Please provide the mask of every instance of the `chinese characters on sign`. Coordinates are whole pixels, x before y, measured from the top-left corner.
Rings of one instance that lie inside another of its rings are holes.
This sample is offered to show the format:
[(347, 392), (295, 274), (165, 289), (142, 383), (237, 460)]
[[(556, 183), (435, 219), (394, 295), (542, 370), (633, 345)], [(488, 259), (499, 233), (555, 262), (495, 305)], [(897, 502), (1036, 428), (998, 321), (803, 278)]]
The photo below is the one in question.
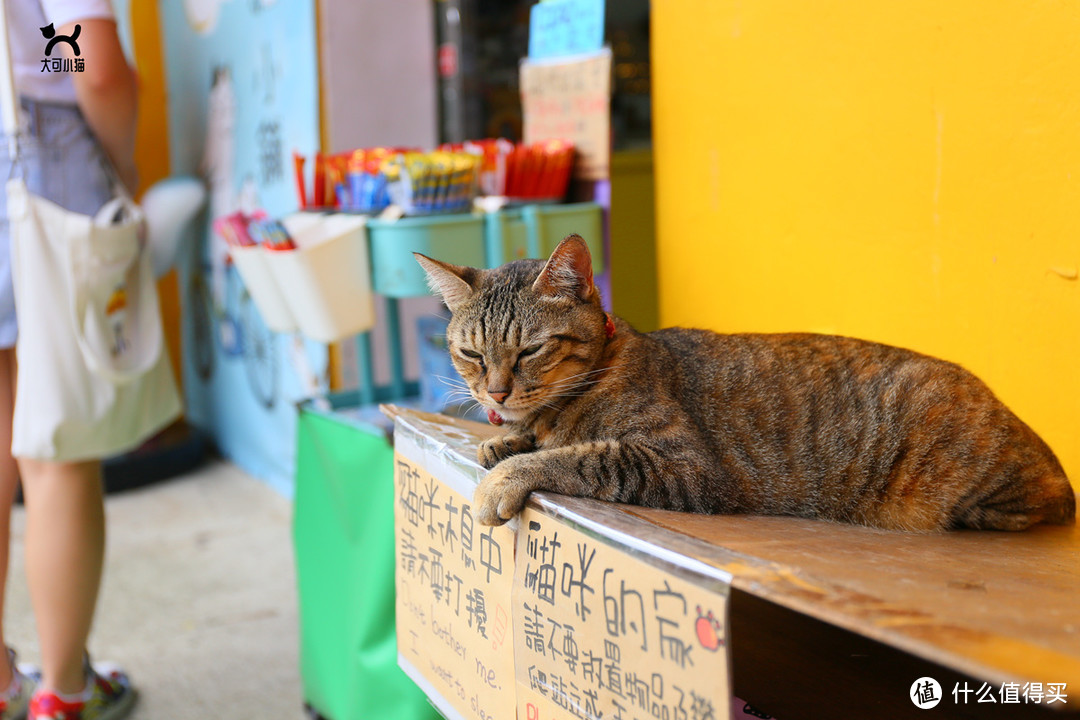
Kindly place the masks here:
[(575, 177), (588, 180), (601, 180), (609, 177), (610, 143), (611, 52), (606, 50), (589, 57), (565, 62), (543, 63), (523, 62), (520, 71), (523, 118), (523, 139), (527, 143), (553, 139), (567, 140), (574, 143), (577, 154)]
[(276, 120), (263, 120), (256, 129), (256, 142), (260, 180), (265, 185), (281, 181), (284, 177), (284, 152), (281, 134), (281, 124)]
[(531, 59), (539, 59), (594, 52), (603, 46), (604, 34), (605, 0), (547, 0), (530, 7), (529, 48), (528, 54)]
[(515, 661), (518, 686), (518, 717), (527, 720), (578, 718), (582, 720), (722, 720), (727, 717), (729, 701), (726, 637), (726, 595), (659, 569), (563, 523), (527, 507), (522, 516), (517, 542), (513, 605), (515, 621)]
[(484, 720), (513, 716), (514, 681), (509, 602), (513, 572), (514, 533), (507, 528), (482, 527), (474, 521), (470, 501), (408, 459), (397, 454), (395, 466), (395, 510), (397, 614), (398, 647), (404, 659), (411, 663), (463, 717)]

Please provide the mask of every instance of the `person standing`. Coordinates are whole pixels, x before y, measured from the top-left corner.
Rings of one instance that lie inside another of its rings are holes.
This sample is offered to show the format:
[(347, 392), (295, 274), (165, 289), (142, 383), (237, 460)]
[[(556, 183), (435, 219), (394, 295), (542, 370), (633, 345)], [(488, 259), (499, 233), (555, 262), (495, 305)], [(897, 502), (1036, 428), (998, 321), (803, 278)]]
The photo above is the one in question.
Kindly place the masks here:
[[(26, 573), (41, 651), (40, 674), (25, 675), (15, 666), (14, 652), (8, 651), (8, 664), (0, 660), (0, 720), (28, 717), (32, 720), (116, 720), (129, 712), (136, 696), (126, 674), (120, 669), (90, 664), (86, 648), (101, 582), (105, 540), (104, 502), (100, 460), (61, 462), (12, 457), (10, 451), (17, 368), (14, 348), (18, 334), (11, 277), (12, 265), (5, 198), (0, 197), (0, 611), (7, 577), (11, 508), (20, 476), (26, 505)], [(71, 211), (92, 215), (114, 195), (104, 160), (109, 160), (126, 187), (135, 190), (137, 179), (134, 161), (137, 81), (122, 52), (110, 0), (6, 0), (6, 9), (15, 83), (27, 132), (20, 139), (19, 165), (31, 191)], [(56, 72), (43, 60), (47, 46), (53, 58), (82, 58), (81, 71)], [(9, 178), (12, 164), (5, 141), (0, 149), (0, 173)]]

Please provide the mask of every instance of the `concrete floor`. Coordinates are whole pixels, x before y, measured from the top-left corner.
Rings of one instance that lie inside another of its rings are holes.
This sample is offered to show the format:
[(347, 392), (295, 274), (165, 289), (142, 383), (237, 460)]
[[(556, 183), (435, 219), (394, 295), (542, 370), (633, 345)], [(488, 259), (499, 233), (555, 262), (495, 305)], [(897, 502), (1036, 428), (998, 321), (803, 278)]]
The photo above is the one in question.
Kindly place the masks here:
[[(292, 503), (228, 463), (215, 462), (192, 474), (144, 488), (107, 497), (108, 539), (105, 576), (90, 648), (94, 659), (117, 661), (128, 669), (141, 695), (132, 720), (204, 720), (209, 717), (287, 719), (303, 718), (298, 663), (298, 620), (291, 529)], [(38, 650), (23, 569), (24, 514), (19, 507), (14, 514), (5, 630), (8, 642), (19, 651), (21, 660), (37, 661)]]

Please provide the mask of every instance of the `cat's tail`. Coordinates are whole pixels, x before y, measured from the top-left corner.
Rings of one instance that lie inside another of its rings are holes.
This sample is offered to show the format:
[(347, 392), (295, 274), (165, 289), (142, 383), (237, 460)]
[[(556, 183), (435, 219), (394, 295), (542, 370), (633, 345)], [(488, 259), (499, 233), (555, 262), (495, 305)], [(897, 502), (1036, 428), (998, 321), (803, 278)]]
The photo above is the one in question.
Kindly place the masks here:
[(1076, 494), (1059, 460), (1044, 442), (1039, 442), (1044, 453), (1042, 462), (1032, 462), (1021, 475), (1023, 491), (1030, 508), (1030, 513), (1036, 522), (1058, 525), (1075, 524), (1077, 499)]
[(964, 513), (958, 525), (974, 529), (1016, 531), (1026, 529), (1036, 524), (1070, 525), (1076, 523), (1076, 493), (1059, 465), (1058, 471), (1035, 478), (1027, 477), (1000, 487)]
[(1047, 444), (1028, 426), (1017, 419), (1024, 442), (1012, 444), (1021, 450), (1023, 459), (1021, 466), (1012, 478), (982, 503), (984, 508), (1002, 510), (1007, 517), (995, 529), (1019, 529), (1039, 523), (1062, 525), (1074, 524), (1076, 520), (1076, 493), (1059, 460)]
[(1044, 500), (1039, 509), (1042, 514), (1041, 522), (1058, 525), (1068, 525), (1076, 523), (1076, 510), (1077, 500), (1075, 492), (1066, 476), (1062, 474), (1051, 481), (1049, 491), (1044, 494)]

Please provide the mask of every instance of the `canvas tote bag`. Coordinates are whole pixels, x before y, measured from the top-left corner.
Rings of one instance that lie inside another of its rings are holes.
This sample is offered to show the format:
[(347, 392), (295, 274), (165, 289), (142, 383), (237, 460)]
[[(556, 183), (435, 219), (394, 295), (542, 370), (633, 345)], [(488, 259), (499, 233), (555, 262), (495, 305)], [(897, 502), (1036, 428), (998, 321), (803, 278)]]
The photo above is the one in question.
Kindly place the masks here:
[(0, 102), (14, 170), (6, 185), (12, 258), (12, 273), (19, 332), (16, 348), (18, 367), (12, 448), (14, 456), (59, 461), (72, 461), (102, 458), (134, 448), (181, 414), (181, 404), (164, 347), (158, 299), (142, 215), (115, 178), (113, 185), (121, 192), (94, 217), (74, 213), (31, 193), (18, 171), (18, 108), (12, 80), (4, 0), (0, 0), (0, 42), (5, 66), (0, 76)]

